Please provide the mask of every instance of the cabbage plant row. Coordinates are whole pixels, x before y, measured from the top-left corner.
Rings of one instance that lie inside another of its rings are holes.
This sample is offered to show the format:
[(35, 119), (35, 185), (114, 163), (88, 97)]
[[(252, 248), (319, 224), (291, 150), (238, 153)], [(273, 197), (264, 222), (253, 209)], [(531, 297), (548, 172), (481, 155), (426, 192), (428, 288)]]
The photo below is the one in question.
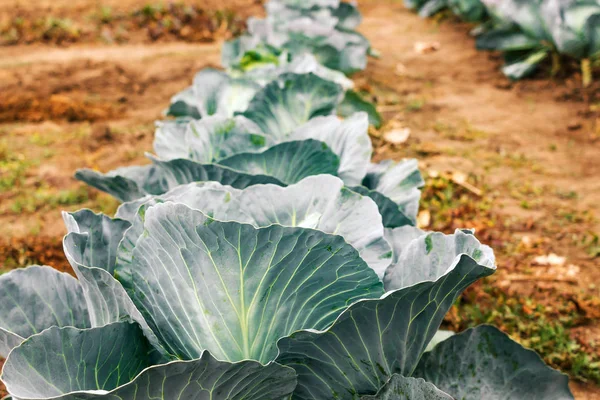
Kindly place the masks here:
[(484, 23), (476, 30), (478, 49), (500, 51), (504, 53), (505, 63), (503, 70), (504, 74), (515, 81), (534, 73), (542, 61), (552, 59), (554, 74), (560, 69), (560, 56), (580, 60), (584, 86), (588, 86), (592, 80), (592, 67), (600, 58), (600, 0), (404, 0), (408, 7), (418, 10), (421, 15), (430, 16), (447, 7), (460, 17), (468, 21)]
[[(522, 347), (493, 326), (482, 326), (454, 335), (438, 330), (447, 311), (465, 288), (495, 271), (494, 253), (467, 229), (447, 234), (423, 231), (415, 226), (422, 180), (415, 160), (371, 162), (368, 113), (358, 111), (342, 119), (335, 115), (351, 83), (335, 66), (315, 62), (321, 41), (299, 37), (299, 52), (293, 34), (282, 46), (245, 49), (236, 67), (224, 71), (204, 70), (197, 75), (193, 87), (175, 97), (169, 109), (185, 115), (157, 123), (152, 164), (121, 168), (104, 174), (89, 170), (78, 171), (76, 177), (122, 201), (114, 218), (87, 209), (63, 214), (68, 233), (63, 240), (64, 250), (77, 278), (45, 266), (32, 266), (0, 275), (0, 355), (7, 358), (1, 377), (12, 399), (110, 400), (191, 399), (231, 400), (334, 399), (572, 399), (566, 376), (546, 366), (537, 354)], [(299, 25), (299, 33), (316, 31), (321, 18), (336, 19), (334, 29), (346, 34), (350, 21), (360, 20), (355, 7), (332, 0), (271, 0), (266, 21), (276, 31)], [(291, 48), (298, 52), (270, 63), (260, 59), (282, 55)], [(344, 57), (342, 47), (331, 58)]]

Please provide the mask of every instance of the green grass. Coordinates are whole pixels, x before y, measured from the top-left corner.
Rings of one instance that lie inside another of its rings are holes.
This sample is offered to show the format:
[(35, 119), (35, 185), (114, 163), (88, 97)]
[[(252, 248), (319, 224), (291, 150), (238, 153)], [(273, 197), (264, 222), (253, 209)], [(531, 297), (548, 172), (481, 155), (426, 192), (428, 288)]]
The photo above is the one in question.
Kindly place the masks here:
[(426, 103), (424, 99), (413, 99), (408, 102), (405, 107), (406, 111), (411, 112), (415, 112), (419, 111), (424, 107)]

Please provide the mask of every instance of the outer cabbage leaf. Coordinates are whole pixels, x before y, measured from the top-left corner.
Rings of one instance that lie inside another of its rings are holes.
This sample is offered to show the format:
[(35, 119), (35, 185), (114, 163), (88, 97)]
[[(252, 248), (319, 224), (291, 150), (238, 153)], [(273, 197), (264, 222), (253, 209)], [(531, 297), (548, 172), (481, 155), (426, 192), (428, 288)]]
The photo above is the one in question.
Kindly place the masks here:
[(452, 397), (436, 388), (433, 384), (427, 382), (422, 379), (408, 377), (404, 377), (395, 373), (379, 391), (376, 395), (368, 396), (362, 396), (360, 400), (453, 400)]
[(155, 135), (153, 145), (154, 150), (158, 156), (166, 159), (181, 158), (186, 158), (189, 153), (189, 147), (186, 142), (186, 133), (191, 120), (187, 118), (179, 118), (174, 120), (156, 121), (155, 124)]
[[(274, 363), (265, 366), (255, 361), (245, 361), (234, 363), (218, 361), (205, 351), (199, 359), (188, 361), (175, 361), (164, 365), (150, 366), (149, 346), (137, 325), (121, 322), (87, 330), (53, 328), (33, 337), (25, 342), (11, 354), (6, 364), (3, 377), (10, 392), (20, 399), (90, 400), (95, 399), (118, 400), (184, 399), (213, 400), (268, 400), (284, 398), (291, 393), (297, 382), (293, 370)], [(36, 374), (32, 374), (31, 368), (35, 368)]]
[(3, 371), (2, 378), (10, 394), (22, 400), (31, 399), (76, 399), (76, 392), (92, 390), (99, 394), (117, 387), (130, 381), (150, 363), (149, 355), (151, 347), (136, 324), (119, 322), (102, 327), (83, 330), (71, 327), (51, 327), (40, 334), (33, 336), (14, 349), (6, 361)]
[(506, 399), (525, 400), (562, 400), (573, 399), (568, 384), (568, 377), (544, 364), (538, 354), (521, 346), (496, 328), (491, 326), (480, 326), (453, 336), (437, 345), (432, 351), (424, 354), (415, 372), (415, 376), (422, 377), (458, 399), (473, 400), (485, 399), (494, 400)]
[(486, 18), (487, 14), (486, 9), (481, 0), (447, 0), (449, 8), (451, 9), (454, 14), (458, 16), (462, 19), (471, 22), (478, 22), (482, 21)]
[(340, 162), (337, 174), (347, 186), (359, 185), (366, 175), (372, 154), (372, 146), (368, 131), (368, 116), (364, 113), (356, 113), (342, 122), (336, 117), (315, 117), (291, 133), (288, 140), (316, 139), (326, 143), (339, 158)]
[(419, 188), (425, 184), (418, 168), (417, 160), (409, 159), (397, 163), (390, 160), (386, 160), (379, 163), (370, 165), (366, 176), (362, 183), (363, 187), (354, 187), (353, 190), (370, 197), (377, 203), (384, 220), (384, 226), (391, 228), (409, 224), (413, 226), (416, 222), (421, 192)]
[[(280, 340), (278, 344), (280, 352), (276, 362), (293, 367), (298, 374), (298, 387), (293, 395), (295, 399), (329, 398), (334, 397), (353, 399), (376, 393), (393, 374), (411, 375), (427, 345), (435, 334), (446, 313), (463, 290), (478, 279), (490, 275), (495, 269), (481, 265), (465, 254), (458, 256), (447, 269), (436, 277), (434, 281), (428, 281), (386, 293), (383, 297), (377, 300), (364, 300), (351, 305), (333, 324), (329, 329), (322, 331), (300, 331)], [(430, 276), (431, 261), (426, 260), (410, 267), (422, 271), (424, 277)]]
[(391, 260), (391, 249), (384, 235), (384, 231), (376, 204), (370, 199), (353, 192), (346, 188), (340, 179), (325, 174), (306, 178), (296, 184), (285, 187), (273, 185), (257, 185), (242, 190), (238, 190), (213, 182), (192, 184), (178, 187), (162, 196), (142, 199), (121, 205), (116, 213), (119, 217), (134, 221), (141, 205), (149, 206), (162, 202), (170, 201), (186, 205), (218, 220), (249, 223), (257, 227), (264, 227), (274, 224), (287, 226), (317, 229), (326, 233), (340, 235), (359, 252), (362, 259), (382, 278)]
[(63, 218), (69, 232), (63, 239), (63, 247), (65, 254), (79, 281), (87, 305), (91, 327), (97, 327), (120, 321), (130, 320), (138, 323), (151, 343), (159, 352), (153, 356), (157, 362), (172, 358), (161, 346), (139, 311), (128, 296), (121, 284), (113, 276), (116, 263), (117, 249), (125, 233), (131, 226), (130, 222), (117, 218), (113, 219), (103, 214), (97, 214), (85, 209), (72, 213), (63, 212)]
[(265, 134), (280, 138), (304, 123), (317, 116), (333, 114), (337, 105), (341, 101), (342, 89), (338, 84), (321, 78), (313, 73), (299, 75), (295, 74), (283, 74), (277, 80), (266, 85), (251, 101), (243, 115), (257, 124)]
[(343, 117), (347, 117), (357, 112), (366, 112), (368, 115), (369, 123), (373, 125), (376, 128), (380, 128), (382, 123), (382, 119), (375, 106), (375, 105), (365, 100), (356, 92), (352, 90), (349, 90), (345, 93), (343, 101), (339, 105), (337, 109), (337, 114)]
[[(279, 77), (280, 75), (288, 73), (297, 74), (305, 74), (312, 73), (323, 79), (337, 83), (345, 90), (352, 89), (354, 85), (353, 81), (346, 77), (343, 73), (326, 67), (319, 63), (313, 54), (307, 53), (296, 55), (291, 61), (279, 62), (279, 66), (272, 64), (266, 64), (252, 69), (240, 75), (241, 77), (255, 81), (262, 85), (266, 85)], [(245, 52), (244, 57), (250, 53), (255, 51)], [(237, 75), (237, 71), (234, 70), (230, 73)]]
[(169, 107), (166, 111), (166, 115), (176, 117), (190, 117), (194, 119), (200, 119), (202, 116), (199, 111), (198, 100), (195, 95), (193, 87), (190, 87), (174, 95), (171, 99), (171, 103)]
[(12, 348), (16, 346), (25, 339), (42, 331), (52, 326), (74, 326), (85, 328), (90, 326), (88, 311), (82, 295), (82, 291), (76, 279), (69, 275), (46, 266), (30, 266), (23, 269), (16, 269), (0, 276), (0, 357), (6, 357)]
[(269, 0), (272, 2), (281, 4), (291, 8), (304, 9), (319, 8), (330, 7), (334, 8), (339, 6), (341, 0), (309, 0), (305, 1), (301, 0)]
[(527, 35), (511, 26), (512, 27), (495, 29), (483, 33), (477, 37), (476, 43), (477, 49), (484, 50), (511, 51), (520, 51), (536, 49), (540, 47), (539, 40)]
[(180, 204), (166, 203), (153, 206), (145, 210), (143, 230), (133, 249), (130, 296), (165, 347), (182, 359), (198, 358), (204, 350), (209, 350), (219, 359), (231, 361), (250, 359), (266, 362), (276, 357), (276, 340), (301, 328), (324, 329), (350, 304), (359, 299), (377, 297), (383, 292), (381, 283), (376, 275), (343, 238), (304, 228), (287, 228), (276, 225), (258, 229), (246, 224), (214, 221), (203, 214)]
[[(392, 232), (393, 240), (389, 242), (393, 245), (394, 261), (387, 270), (384, 282), (387, 290), (393, 290), (407, 287), (425, 281), (434, 280), (439, 276), (443, 275), (453, 263), (459, 260), (459, 256), (464, 254), (469, 256), (479, 264), (494, 269), (495, 261), (493, 251), (489, 246), (483, 245), (477, 240), (471, 231), (456, 230), (453, 235), (445, 235), (438, 232), (426, 233), (407, 243), (403, 237), (396, 232)], [(399, 229), (409, 237), (415, 237), (415, 232), (407, 232), (410, 228), (404, 227)], [(414, 265), (426, 265), (426, 268), (414, 268)]]
[(219, 165), (253, 176), (269, 176), (285, 184), (293, 184), (308, 176), (322, 174), (337, 175), (340, 164), (340, 158), (330, 150), (325, 143), (311, 139), (307, 140), (285, 142), (271, 147), (260, 153), (240, 153), (219, 161)]
[(332, 9), (332, 12), (335, 17), (338, 18), (338, 23), (336, 27), (349, 30), (357, 28), (360, 24), (362, 20), (362, 17), (356, 6), (354, 4), (346, 2), (341, 2), (337, 8)]
[(410, 217), (415, 219), (418, 212), (418, 205), (421, 193), (419, 188), (425, 185), (425, 183), (418, 168), (418, 163), (416, 159), (410, 159), (397, 162), (386, 160), (376, 164), (371, 164), (367, 175), (363, 181), (363, 185), (369, 189), (377, 191), (390, 199), (400, 206), (401, 210)]
[(541, 6), (546, 19), (553, 22), (548, 26), (551, 32), (558, 51), (563, 54), (579, 59), (591, 57), (600, 54), (600, 42), (597, 41), (600, 36), (600, 3), (594, 0), (581, 0), (561, 1), (556, 0), (546, 2)]
[(85, 247), (78, 249), (79, 257), (78, 262), (84, 265), (99, 268), (104, 270), (111, 274), (114, 272), (116, 257), (116, 249), (125, 232), (131, 225), (128, 221), (111, 218), (101, 213), (97, 214), (88, 209), (84, 209), (71, 213), (63, 212), (62, 215), (68, 232), (81, 233), (85, 233), (89, 236), (85, 242)]
[(241, 152), (254, 152), (266, 149), (268, 143), (267, 138), (260, 133), (260, 129), (255, 124), (243, 117), (239, 116), (231, 118), (212, 116), (200, 120), (183, 123), (166, 122), (158, 125), (155, 136), (154, 149), (157, 155), (164, 159), (186, 158), (201, 163), (211, 163)]
[(408, 216), (401, 210), (399, 206), (390, 199), (377, 191), (370, 190), (362, 186), (358, 186), (350, 188), (354, 191), (370, 198), (377, 204), (385, 228), (395, 228), (409, 225), (413, 225), (417, 222)]
[(123, 201), (130, 201), (143, 197), (148, 194), (162, 194), (179, 185), (199, 181), (217, 181), (238, 188), (243, 188), (254, 184), (269, 183), (284, 185), (277, 179), (270, 176), (250, 174), (234, 170), (225, 166), (213, 164), (201, 164), (190, 160), (180, 159), (162, 161), (152, 157), (153, 164), (149, 165), (120, 168), (103, 174), (87, 169), (78, 170), (75, 177), (80, 180)]

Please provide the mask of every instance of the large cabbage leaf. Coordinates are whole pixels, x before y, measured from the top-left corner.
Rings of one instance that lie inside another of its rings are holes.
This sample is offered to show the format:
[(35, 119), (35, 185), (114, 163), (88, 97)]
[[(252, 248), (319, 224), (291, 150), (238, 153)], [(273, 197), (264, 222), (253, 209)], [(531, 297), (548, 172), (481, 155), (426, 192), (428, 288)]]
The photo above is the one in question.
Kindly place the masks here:
[(362, 182), (362, 186), (354, 187), (353, 190), (370, 197), (378, 204), (386, 227), (393, 228), (409, 224), (414, 225), (416, 221), (421, 193), (420, 188), (425, 184), (418, 167), (417, 160), (410, 159), (397, 162), (386, 160), (376, 164), (370, 164), (367, 174)]
[[(353, 186), (361, 183), (367, 172), (372, 154), (372, 147), (368, 132), (368, 118), (366, 113), (357, 113), (342, 121), (335, 116), (319, 117), (313, 118), (293, 131), (286, 134), (271, 135), (257, 134), (261, 130), (244, 117), (239, 116), (234, 118), (212, 117), (183, 124), (179, 122), (160, 124), (156, 134), (155, 149), (159, 156), (168, 159), (186, 158), (202, 163), (215, 162), (228, 165), (232, 160), (222, 160), (240, 153), (265, 153), (253, 156), (244, 155), (237, 158), (257, 158), (261, 160), (274, 150), (265, 151), (276, 143), (314, 139), (324, 142), (339, 158), (340, 164), (337, 173), (347, 185)], [(277, 147), (282, 148), (295, 147), (300, 144), (290, 144)], [(241, 171), (248, 171), (245, 166)], [(265, 174), (264, 167), (260, 173)], [(329, 173), (336, 173), (333, 169)], [(300, 149), (296, 151), (307, 151)]]
[(271, 183), (284, 185), (280, 181), (271, 176), (247, 174), (227, 167), (215, 164), (201, 164), (185, 159), (179, 159), (164, 161), (153, 159), (153, 164), (145, 166), (139, 166), (119, 168), (104, 174), (88, 169), (78, 170), (74, 177), (94, 187), (109, 194), (121, 201), (131, 201), (149, 194), (162, 194), (179, 185), (199, 181), (216, 181), (236, 187), (241, 188), (260, 183)]
[(291, 133), (285, 140), (296, 140), (315, 139), (326, 143), (339, 158), (340, 162), (337, 174), (348, 186), (359, 185), (366, 176), (372, 154), (372, 146), (368, 131), (369, 120), (366, 113), (357, 113), (342, 121), (335, 117), (315, 117)]
[(568, 400), (573, 398), (568, 385), (568, 377), (548, 367), (535, 352), (524, 348), (496, 328), (489, 326), (480, 326), (453, 336), (437, 345), (432, 351), (424, 354), (415, 372), (415, 376), (421, 377), (458, 399), (473, 400), (485, 399), (494, 400), (509, 399), (522, 400)]
[(46, 266), (31, 266), (24, 269), (17, 269), (0, 276), (0, 357), (7, 357), (9, 351), (27, 338), (53, 326), (63, 327), (70, 326), (85, 328), (90, 326), (88, 310), (83, 298), (82, 290), (74, 277)]
[(258, 125), (263, 133), (277, 138), (287, 134), (316, 116), (329, 115), (333, 114), (343, 95), (341, 86), (333, 82), (325, 80), (314, 74), (310, 73), (301, 75), (295, 74), (283, 74), (276, 80), (265, 86), (251, 101), (243, 115)]
[(171, 100), (171, 105), (166, 114), (179, 117), (203, 118), (212, 115), (218, 115), (230, 117), (236, 112), (245, 110), (249, 103), (261, 86), (252, 80), (248, 79), (234, 78), (222, 71), (206, 68), (196, 74), (194, 81), (191, 87), (176, 95)]
[(129, 294), (165, 347), (180, 359), (195, 359), (207, 348), (218, 359), (233, 361), (248, 359), (268, 362), (277, 355), (276, 342), (280, 338), (302, 328), (324, 329), (351, 303), (360, 299), (378, 297), (383, 293), (382, 285), (375, 273), (342, 238), (306, 228), (290, 228), (274, 225), (264, 228), (233, 222), (215, 221), (200, 212), (181, 204), (165, 203), (150, 207), (145, 211), (143, 230), (132, 252), (130, 272), (122, 274), (117, 264), (118, 279), (128, 279)]
[(395, 373), (379, 391), (376, 395), (366, 396), (362, 396), (360, 400), (454, 400), (451, 396), (442, 392), (432, 384), (420, 378), (404, 377)]
[(118, 322), (101, 327), (83, 330), (69, 327), (63, 328), (54, 327), (32, 337), (14, 350), (4, 367), (2, 378), (11, 394), (22, 400), (44, 399), (67, 400), (97, 399), (118, 400), (122, 399), (135, 400), (190, 398), (212, 400), (270, 400), (289, 396), (296, 384), (293, 370), (273, 363), (264, 366), (254, 361), (231, 363), (219, 361), (206, 352), (194, 361), (178, 361), (151, 367), (150, 346), (137, 325), (124, 322)]
[(285, 226), (310, 228), (341, 236), (358, 251), (362, 259), (382, 278), (391, 261), (391, 248), (384, 236), (384, 232), (377, 206), (370, 198), (362, 196), (347, 189), (340, 179), (326, 174), (306, 178), (299, 183), (285, 187), (273, 185), (257, 185), (240, 190), (213, 182), (192, 184), (178, 187), (162, 196), (143, 198), (137, 201), (122, 204), (117, 211), (117, 216), (135, 222), (139, 208), (143, 205), (148, 206), (167, 201), (183, 204), (200, 211), (218, 220), (244, 222), (262, 228), (276, 223)]
[[(395, 268), (410, 269), (421, 272), (420, 283), (397, 288), (374, 300), (362, 300), (350, 306), (328, 329), (321, 331), (300, 331), (280, 340), (278, 346), (280, 351), (277, 361), (295, 369), (298, 375), (298, 387), (293, 395), (296, 399), (331, 398), (344, 394), (345, 398), (355, 398), (361, 395), (375, 394), (395, 373), (408, 377), (412, 374), (429, 342), (435, 334), (446, 313), (463, 290), (477, 280), (493, 273), (496, 267), (479, 264), (467, 254), (459, 254), (445, 268), (440, 268), (435, 258), (427, 258), (425, 250), (420, 258), (407, 260), (409, 264), (396, 265)], [(414, 239), (415, 244), (408, 245), (420, 248), (427, 247), (429, 235)], [(447, 241), (432, 244), (446, 246)]]
[(258, 127), (250, 121), (240, 116), (231, 118), (218, 116), (210, 116), (201, 120), (185, 121), (166, 121), (157, 123), (157, 128), (155, 133), (154, 150), (159, 157), (167, 160), (185, 158), (201, 163), (211, 163), (241, 152), (260, 151), (265, 149), (269, 143)]
[(252, 176), (259, 175), (272, 177), (285, 184), (293, 184), (308, 176), (322, 174), (336, 175), (340, 165), (339, 157), (330, 150), (325, 143), (315, 140), (308, 140), (285, 142), (274, 146), (260, 153), (240, 153), (219, 161), (219, 165), (225, 166)]

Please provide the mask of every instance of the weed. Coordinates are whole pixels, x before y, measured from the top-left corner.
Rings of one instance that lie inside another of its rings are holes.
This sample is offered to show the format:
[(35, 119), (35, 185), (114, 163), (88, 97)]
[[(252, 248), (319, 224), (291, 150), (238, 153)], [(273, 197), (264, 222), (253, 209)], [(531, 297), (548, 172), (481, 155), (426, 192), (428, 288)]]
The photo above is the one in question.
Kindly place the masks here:
[(406, 105), (405, 108), (407, 112), (415, 112), (419, 111), (423, 108), (425, 104), (425, 100), (423, 99), (412, 99), (414, 100), (410, 100)]

